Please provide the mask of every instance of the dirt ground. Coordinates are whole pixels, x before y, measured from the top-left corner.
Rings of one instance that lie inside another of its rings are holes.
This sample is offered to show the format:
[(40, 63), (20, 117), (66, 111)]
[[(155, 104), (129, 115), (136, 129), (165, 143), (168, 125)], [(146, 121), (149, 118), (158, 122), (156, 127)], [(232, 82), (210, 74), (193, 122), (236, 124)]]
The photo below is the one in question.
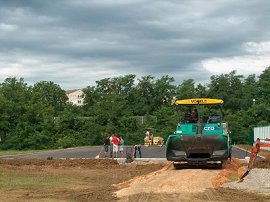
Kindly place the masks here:
[[(171, 164), (153, 163), (132, 163), (120, 165), (115, 161), (109, 159), (53, 160), (23, 159), (11, 160), (0, 159), (0, 201), (69, 201), (170, 201), (229, 201), (270, 201), (270, 193), (264, 195), (242, 190), (223, 188), (219, 186), (225, 183), (237, 180), (239, 168), (243, 165), (240, 161), (234, 159), (222, 169), (209, 169), (205, 168), (189, 169), (174, 169)], [(266, 159), (261, 162), (257, 162), (256, 167), (270, 168), (270, 159)]]

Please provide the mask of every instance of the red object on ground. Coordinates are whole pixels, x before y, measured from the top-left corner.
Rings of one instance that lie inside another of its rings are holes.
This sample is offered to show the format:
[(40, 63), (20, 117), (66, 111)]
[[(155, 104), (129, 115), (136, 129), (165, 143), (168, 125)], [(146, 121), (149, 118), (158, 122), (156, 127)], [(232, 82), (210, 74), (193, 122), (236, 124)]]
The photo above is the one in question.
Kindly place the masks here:
[(257, 138), (251, 150), (250, 157), (247, 170), (246, 171), (242, 176), (240, 179), (240, 182), (243, 181), (244, 177), (247, 176), (250, 171), (253, 167), (253, 165), (257, 156), (257, 155), (259, 152), (261, 147), (270, 147), (270, 143), (260, 142), (263, 141), (270, 141), (270, 138), (267, 138), (263, 139)]

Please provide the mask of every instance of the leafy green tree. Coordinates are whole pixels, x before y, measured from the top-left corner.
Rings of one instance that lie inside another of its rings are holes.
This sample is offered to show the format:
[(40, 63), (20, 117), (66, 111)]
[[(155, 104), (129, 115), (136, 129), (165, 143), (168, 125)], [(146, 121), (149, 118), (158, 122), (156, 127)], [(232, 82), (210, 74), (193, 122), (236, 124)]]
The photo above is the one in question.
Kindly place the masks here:
[(198, 84), (195, 88), (195, 93), (196, 97), (201, 98), (209, 97), (208, 96), (208, 91), (207, 87), (201, 84)]
[(241, 99), (243, 109), (247, 109), (251, 107), (256, 101), (260, 96), (259, 97), (258, 86), (258, 82), (257, 82), (255, 74), (251, 75), (250, 75), (244, 80), (243, 85), (243, 95)]
[[(27, 85), (22, 78), (18, 79), (13, 77), (11, 79), (11, 77), (6, 79), (5, 80), (0, 86), (0, 93), (5, 106), (6, 107), (4, 115), (6, 117), (2, 120), (3, 124), (4, 122), (8, 122), (8, 128), (5, 128), (5, 134), (3, 134), (3, 138), (4, 144), (2, 147), (13, 147), (12, 142), (14, 142), (14, 148), (21, 140), (22, 132), (18, 130), (23, 123), (23, 115), (26, 111), (26, 107), (31, 97), (31, 94), (29, 93)], [(25, 130), (31, 130), (27, 128), (26, 128)]]
[(193, 98), (197, 97), (195, 86), (195, 83), (193, 79), (186, 79), (188, 80), (184, 80), (178, 87), (177, 85), (176, 94), (177, 99), (186, 99)]
[(154, 112), (155, 117), (156, 115), (157, 121), (155, 128), (156, 132), (161, 136), (166, 138), (175, 131), (176, 125), (178, 120), (177, 118), (177, 114), (174, 108), (170, 106), (169, 106), (164, 105), (160, 106), (158, 110)]
[(2, 93), (0, 93), (0, 136), (2, 144), (4, 141), (5, 143), (6, 136), (10, 131), (9, 125), (10, 109), (9, 111), (10, 105), (10, 104), (8, 100), (6, 99)]
[(85, 96), (84, 99), (84, 106), (82, 107), (84, 112), (84, 115), (87, 116), (94, 116), (95, 114), (95, 106), (101, 101), (103, 97), (101, 92), (97, 92), (99, 91), (93, 86), (89, 86), (84, 89), (83, 90)]
[(260, 76), (259, 74), (258, 87), (258, 95), (259, 95), (257, 99), (258, 101), (265, 102), (269, 103), (270, 101), (270, 70), (270, 66), (266, 68)]
[(0, 136), (2, 141), (0, 149), (22, 149), (63, 148), (76, 146), (102, 144), (104, 137), (113, 133), (124, 135), (127, 144), (143, 143), (144, 131), (147, 127), (155, 128), (156, 134), (166, 137), (175, 130), (177, 119), (176, 111), (172, 105), (174, 98), (183, 99), (199, 97), (221, 98), (225, 101), (224, 108), (225, 117), (229, 124), (229, 128), (232, 132), (233, 143), (247, 143), (254, 127), (269, 125), (270, 119), (269, 91), (270, 87), (270, 67), (267, 67), (257, 79), (255, 75), (250, 75), (246, 78), (233, 71), (228, 74), (214, 75), (210, 77), (210, 83), (206, 85), (196, 84), (193, 79), (187, 79), (177, 86), (173, 84), (174, 78), (167, 75), (159, 78), (150, 75), (144, 76), (136, 80), (136, 76), (131, 74), (123, 76), (102, 79), (96, 82), (96, 86), (88, 86), (82, 90), (85, 95), (84, 106), (76, 106), (66, 103), (67, 98), (60, 86), (52, 82), (42, 81), (28, 87), (22, 78), (7, 78), (0, 86)]
[(173, 98), (173, 97), (175, 94), (175, 87), (172, 83), (174, 82), (174, 78), (167, 75), (166, 76), (162, 76), (161, 78), (156, 80), (153, 85), (154, 89), (154, 97), (153, 95), (154, 103), (154, 110), (158, 109), (160, 105), (166, 104), (171, 105)]
[(233, 110), (233, 111), (242, 109), (241, 108), (241, 101), (243, 94), (243, 89), (242, 91), (243, 86), (241, 80), (244, 77), (241, 75), (236, 75), (236, 71), (233, 71), (228, 74), (224, 74), (212, 76), (210, 77), (211, 81), (209, 85), (209, 89), (208, 93), (209, 97), (216, 98), (220, 98), (224, 100), (225, 104), (224, 103), (225, 108), (227, 108)]
[(45, 81), (42, 81), (35, 84), (34, 85), (32, 89), (32, 92), (33, 100), (38, 102), (41, 101), (47, 105), (53, 107), (55, 112), (55, 115), (58, 115), (58, 113), (64, 110), (67, 100), (68, 99), (66, 95), (64, 90), (58, 85), (50, 81), (49, 82)]
[(139, 83), (137, 84), (137, 88), (138, 102), (141, 107), (140, 112), (137, 113), (143, 115), (147, 114), (151, 114), (154, 105), (154, 101), (153, 99), (155, 95), (154, 92), (154, 79), (155, 77), (148, 75), (146, 76), (144, 76), (140, 79), (138, 79)]
[(115, 93), (120, 94), (127, 95), (131, 90), (134, 86), (135, 78), (136, 76), (131, 74), (129, 75), (128, 75), (117, 77), (112, 78), (111, 82), (113, 87), (114, 86), (115, 86), (114, 89), (115, 89)]
[(227, 120), (229, 124), (229, 128), (231, 132), (231, 135), (233, 144), (243, 144), (248, 143), (249, 137), (248, 129), (241, 126), (242, 122), (242, 120), (238, 118), (241, 117), (243, 117), (243, 113), (240, 111), (238, 111), (234, 114), (231, 113), (226, 116), (226, 120)]

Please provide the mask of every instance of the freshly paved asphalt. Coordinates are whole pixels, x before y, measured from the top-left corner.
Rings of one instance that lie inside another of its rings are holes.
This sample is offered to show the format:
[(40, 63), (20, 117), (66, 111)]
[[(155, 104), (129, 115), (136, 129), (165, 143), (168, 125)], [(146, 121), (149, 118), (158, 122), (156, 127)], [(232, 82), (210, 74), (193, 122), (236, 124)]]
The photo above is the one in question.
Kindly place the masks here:
[[(0, 156), (0, 158), (25, 158), (42, 159), (46, 159), (49, 157), (53, 157), (54, 159), (58, 159), (62, 158), (66, 159), (68, 158), (70, 159), (77, 158), (81, 159), (86, 158), (95, 158), (98, 154), (100, 158), (104, 158), (104, 153), (103, 146), (84, 146), (86, 147), (81, 147), (65, 149), (56, 150), (44, 151), (37, 152), (29, 154), (12, 155)], [(166, 158), (165, 155), (165, 146), (160, 147), (158, 146), (152, 146), (148, 147), (142, 146), (141, 150), (143, 159), (144, 158)], [(232, 148), (232, 156), (236, 158), (243, 159), (247, 156), (249, 156), (249, 153), (234, 146)], [(126, 146), (126, 150), (129, 151), (133, 147), (131, 146)], [(137, 157), (139, 157), (138, 153), (137, 152)]]

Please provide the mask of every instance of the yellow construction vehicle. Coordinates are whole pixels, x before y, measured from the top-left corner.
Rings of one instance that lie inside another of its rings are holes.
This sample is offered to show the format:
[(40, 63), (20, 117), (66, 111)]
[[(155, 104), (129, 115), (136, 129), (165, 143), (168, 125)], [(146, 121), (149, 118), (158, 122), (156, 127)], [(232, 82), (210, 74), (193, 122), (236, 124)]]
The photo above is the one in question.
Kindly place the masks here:
[(153, 133), (153, 128), (146, 128), (145, 132), (144, 143), (145, 146), (153, 146), (151, 145), (162, 146), (164, 143), (164, 138), (159, 136), (154, 136)]

